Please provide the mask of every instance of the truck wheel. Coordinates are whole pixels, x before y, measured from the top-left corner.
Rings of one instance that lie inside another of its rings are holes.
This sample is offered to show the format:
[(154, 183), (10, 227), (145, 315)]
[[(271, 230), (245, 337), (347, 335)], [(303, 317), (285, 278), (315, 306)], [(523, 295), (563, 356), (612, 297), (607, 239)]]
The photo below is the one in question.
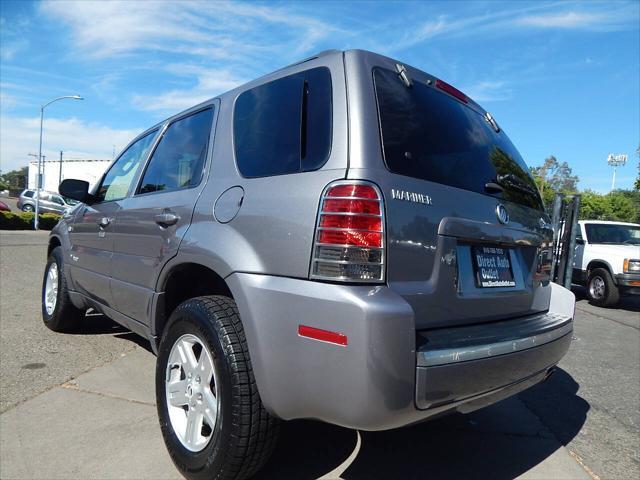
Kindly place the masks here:
[(161, 430), (169, 453), (178, 470), (188, 479), (238, 480), (248, 478), (260, 469), (270, 456), (276, 442), (279, 422), (265, 410), (257, 390), (244, 332), (235, 302), (230, 298), (219, 296), (202, 296), (185, 301), (174, 310), (165, 329), (159, 348), (156, 370), (156, 398)]
[(73, 305), (69, 297), (64, 270), (63, 253), (61, 247), (55, 247), (51, 253), (46, 264), (42, 287), (42, 313), (44, 325), (56, 332), (62, 332), (71, 330), (79, 325), (82, 319), (85, 315), (85, 311), (77, 308)]
[(619, 299), (619, 292), (617, 287), (614, 283), (610, 274), (606, 269), (600, 268), (596, 268), (590, 273), (587, 284), (587, 296), (591, 303), (595, 305), (604, 307), (608, 306), (612, 306), (618, 303)]

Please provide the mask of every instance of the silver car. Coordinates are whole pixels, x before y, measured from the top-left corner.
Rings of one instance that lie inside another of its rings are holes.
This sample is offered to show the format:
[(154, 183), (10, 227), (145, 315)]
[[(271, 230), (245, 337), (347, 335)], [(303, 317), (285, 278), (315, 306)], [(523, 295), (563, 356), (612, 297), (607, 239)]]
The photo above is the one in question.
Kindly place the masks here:
[[(69, 209), (76, 205), (78, 201), (63, 197), (63, 196), (57, 193), (44, 191), (40, 191), (39, 200), (39, 211), (42, 213), (53, 213), (62, 215)], [(32, 189), (25, 189), (20, 195), (18, 199), (17, 206), (20, 210), (27, 212), (34, 212), (36, 208), (36, 190)]]
[(379, 430), (396, 428), (452, 412), (469, 412), (514, 394), (547, 378), (570, 347), (574, 310), (574, 294), (550, 281), (552, 232), (540, 196), (522, 158), (494, 118), (464, 93), (434, 76), (384, 56), (357, 50), (324, 52), (253, 81), (163, 121), (142, 132), (115, 160), (92, 192), (85, 181), (64, 180), (60, 193), (85, 203), (65, 216), (51, 233), (42, 291), (42, 311), (45, 325), (58, 332), (78, 326), (87, 308), (95, 309), (148, 339), (157, 355), (156, 394), (160, 426), (171, 457), (186, 478), (240, 479), (250, 477), (265, 463), (273, 448), (280, 420), (311, 418), (354, 429)]

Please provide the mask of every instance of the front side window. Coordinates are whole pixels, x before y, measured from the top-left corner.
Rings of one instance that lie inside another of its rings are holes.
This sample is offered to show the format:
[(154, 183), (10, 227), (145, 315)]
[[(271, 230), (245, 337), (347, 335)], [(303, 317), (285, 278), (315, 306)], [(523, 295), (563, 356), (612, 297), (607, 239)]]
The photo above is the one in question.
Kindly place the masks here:
[(61, 197), (57, 195), (52, 195), (51, 197), (51, 201), (59, 205), (63, 205), (65, 204), (62, 198), (63, 197)]
[(105, 175), (95, 196), (97, 202), (118, 200), (126, 197), (130, 187), (152, 144), (158, 131), (156, 130), (144, 136), (133, 144), (118, 158)]
[(234, 113), (234, 140), (236, 160), (240, 173), (246, 177), (261, 177), (311, 171), (320, 168), (328, 158), (331, 146), (332, 122), (331, 76), (327, 68), (321, 67), (287, 76), (259, 86), (242, 93), (236, 101)]
[(411, 88), (406, 87), (396, 72), (381, 68), (375, 68), (373, 74), (377, 99), (384, 158), (388, 169), (395, 173), (480, 193), (488, 193), (485, 186), (489, 183), (497, 183), (502, 187), (501, 198), (543, 211), (542, 202), (536, 186), (521, 156), (503, 131), (497, 131), (479, 112), (449, 95), (419, 80), (415, 80)]
[(150, 160), (137, 193), (145, 193), (176, 190), (196, 186), (201, 180), (207, 153), (213, 115), (213, 109), (209, 108), (176, 121), (169, 126), (161, 139)]

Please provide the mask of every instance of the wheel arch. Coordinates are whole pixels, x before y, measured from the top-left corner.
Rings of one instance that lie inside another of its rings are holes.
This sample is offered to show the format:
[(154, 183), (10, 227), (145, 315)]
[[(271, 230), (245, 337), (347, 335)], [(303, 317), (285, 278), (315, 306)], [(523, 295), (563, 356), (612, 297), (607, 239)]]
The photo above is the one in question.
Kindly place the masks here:
[(156, 299), (151, 320), (151, 335), (156, 343), (155, 348), (160, 340), (170, 315), (179, 304), (191, 298), (206, 295), (220, 295), (233, 298), (232, 292), (224, 278), (215, 269), (201, 263), (190, 261), (186, 261), (173, 264), (163, 271), (158, 281)]
[(594, 259), (589, 262), (586, 270), (587, 272), (587, 282), (592, 270), (598, 268), (602, 268), (608, 271), (615, 285), (617, 285), (616, 277), (613, 273), (613, 270), (611, 266), (607, 261), (600, 259)]
[(51, 255), (52, 251), (57, 247), (62, 246), (62, 243), (60, 239), (55, 235), (51, 235), (48, 242), (47, 253), (47, 258)]

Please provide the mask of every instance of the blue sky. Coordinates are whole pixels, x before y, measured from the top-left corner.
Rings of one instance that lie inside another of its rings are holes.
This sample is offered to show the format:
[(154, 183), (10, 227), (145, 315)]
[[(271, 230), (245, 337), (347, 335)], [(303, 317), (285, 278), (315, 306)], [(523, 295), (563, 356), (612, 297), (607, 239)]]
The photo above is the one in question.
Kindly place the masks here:
[(540, 165), (549, 154), (568, 162), (580, 179), (579, 187), (608, 192), (612, 171), (605, 163), (608, 153), (628, 153), (630, 162), (618, 170), (616, 187), (630, 188), (637, 173), (636, 149), (640, 141), (640, 1), (531, 2), (461, 1), (431, 2), (280, 2), (258, 3), (234, 2), (74, 1), (60, 0), (36, 2), (1, 0), (0, 22), (0, 169), (6, 171), (26, 165), (38, 147), (39, 105), (60, 95), (84, 95), (85, 101), (61, 101), (45, 109), (44, 151), (48, 158), (56, 158), (60, 149), (70, 158), (109, 158), (140, 131), (163, 118), (260, 75), (325, 49), (363, 48), (385, 54), (440, 77), (468, 94), (491, 112), (512, 139), (529, 165)]

